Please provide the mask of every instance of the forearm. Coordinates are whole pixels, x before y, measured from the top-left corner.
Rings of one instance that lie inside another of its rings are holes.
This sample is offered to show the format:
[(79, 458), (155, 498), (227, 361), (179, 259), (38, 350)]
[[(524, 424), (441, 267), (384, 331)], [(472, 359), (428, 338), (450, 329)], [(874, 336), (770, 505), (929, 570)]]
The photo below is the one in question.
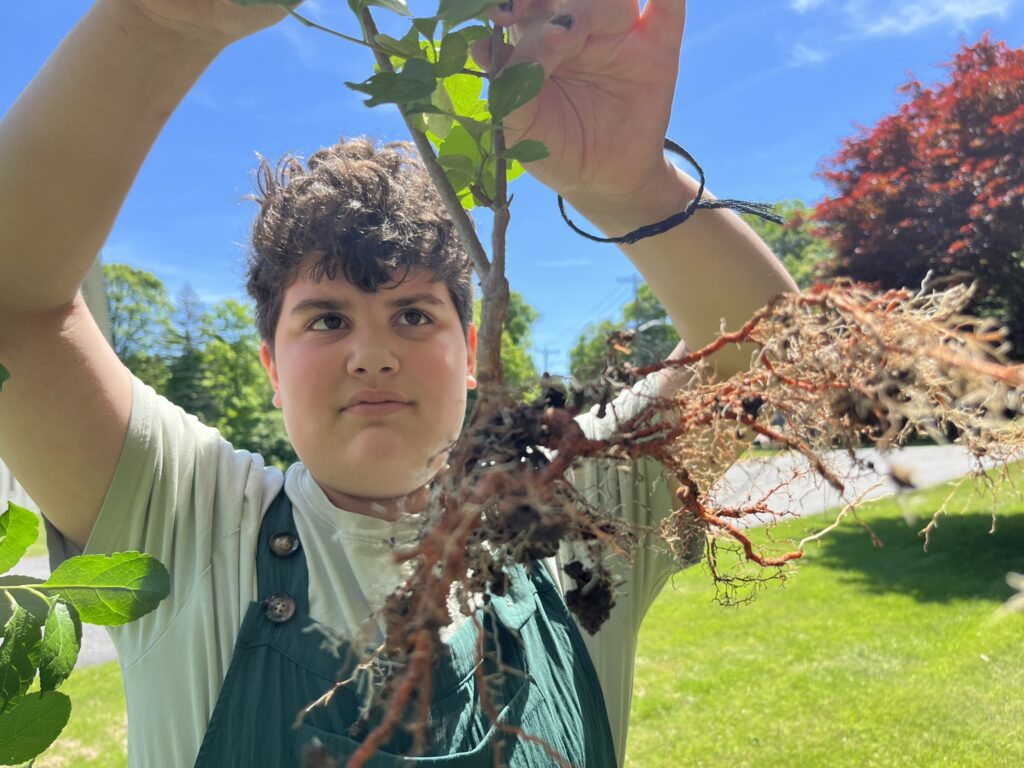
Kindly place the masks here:
[(47, 309), (69, 304), (111, 229), (116, 216), (152, 144), (181, 100), (220, 50), (214, 44), (185, 41), (181, 36), (159, 28), (124, 0), (99, 0), (79, 22), (0, 123), (0, 311)]
[[(723, 318), (727, 329), (734, 330), (778, 294), (799, 289), (772, 252), (745, 222), (731, 211), (702, 209), (686, 222), (664, 233), (622, 248), (662, 304), (689, 349), (695, 351), (719, 336)], [(664, 175), (641, 192), (617, 200), (579, 198), (568, 201), (608, 236), (618, 236), (681, 211), (697, 192), (697, 182), (668, 163)], [(749, 368), (751, 348), (730, 346), (713, 356), (711, 363), (720, 379)]]

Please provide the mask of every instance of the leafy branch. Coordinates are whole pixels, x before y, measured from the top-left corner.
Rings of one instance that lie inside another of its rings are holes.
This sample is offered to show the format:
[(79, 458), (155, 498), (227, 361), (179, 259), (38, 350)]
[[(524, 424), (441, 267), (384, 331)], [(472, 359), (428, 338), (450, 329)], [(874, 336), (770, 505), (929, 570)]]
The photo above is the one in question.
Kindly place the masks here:
[[(152, 611), (169, 592), (169, 576), (162, 563), (147, 555), (129, 551), (108, 556), (94, 555), (69, 558), (45, 580), (15, 575), (0, 575), (0, 626), (4, 627), (0, 647), (0, 765), (18, 765), (37, 757), (55, 741), (71, 716), (71, 700), (58, 689), (73, 671), (80, 649), (83, 622), (108, 626), (126, 624)], [(39, 534), (37, 515), (13, 503), (0, 516), (0, 574), (6, 574), (22, 559)], [(28, 692), (38, 675), (39, 692)]]

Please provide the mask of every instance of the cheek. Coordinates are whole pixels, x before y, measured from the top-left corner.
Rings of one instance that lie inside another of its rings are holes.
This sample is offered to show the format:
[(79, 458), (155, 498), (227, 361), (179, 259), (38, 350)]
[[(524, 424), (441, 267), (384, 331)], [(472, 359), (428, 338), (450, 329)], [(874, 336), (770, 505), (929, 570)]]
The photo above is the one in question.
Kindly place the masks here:
[(279, 368), (279, 382), (286, 407), (290, 405), (294, 416), (296, 411), (302, 410), (303, 404), (322, 401), (331, 388), (331, 380), (328, 374), (328, 363), (327, 356), (309, 354), (289, 356)]

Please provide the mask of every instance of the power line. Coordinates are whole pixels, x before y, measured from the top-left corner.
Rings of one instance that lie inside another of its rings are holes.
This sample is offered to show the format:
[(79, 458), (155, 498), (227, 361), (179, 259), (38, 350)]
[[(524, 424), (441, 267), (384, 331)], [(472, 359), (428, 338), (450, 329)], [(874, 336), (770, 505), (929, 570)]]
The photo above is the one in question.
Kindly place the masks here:
[(563, 337), (575, 342), (589, 326), (605, 318), (611, 308), (621, 310), (624, 301), (629, 295), (629, 290), (619, 286), (614, 289), (601, 304), (597, 305), (594, 310), (587, 313), (582, 323), (576, 326), (573, 332), (560, 334)]

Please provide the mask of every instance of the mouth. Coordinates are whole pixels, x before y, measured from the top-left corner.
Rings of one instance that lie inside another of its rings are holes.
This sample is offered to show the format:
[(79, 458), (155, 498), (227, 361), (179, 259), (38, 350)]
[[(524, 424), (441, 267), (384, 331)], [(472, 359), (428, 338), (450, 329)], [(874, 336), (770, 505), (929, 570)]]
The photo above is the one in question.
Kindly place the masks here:
[(411, 405), (405, 401), (385, 400), (383, 401), (362, 401), (356, 402), (344, 408), (343, 412), (348, 414), (368, 416), (381, 416), (397, 413)]

